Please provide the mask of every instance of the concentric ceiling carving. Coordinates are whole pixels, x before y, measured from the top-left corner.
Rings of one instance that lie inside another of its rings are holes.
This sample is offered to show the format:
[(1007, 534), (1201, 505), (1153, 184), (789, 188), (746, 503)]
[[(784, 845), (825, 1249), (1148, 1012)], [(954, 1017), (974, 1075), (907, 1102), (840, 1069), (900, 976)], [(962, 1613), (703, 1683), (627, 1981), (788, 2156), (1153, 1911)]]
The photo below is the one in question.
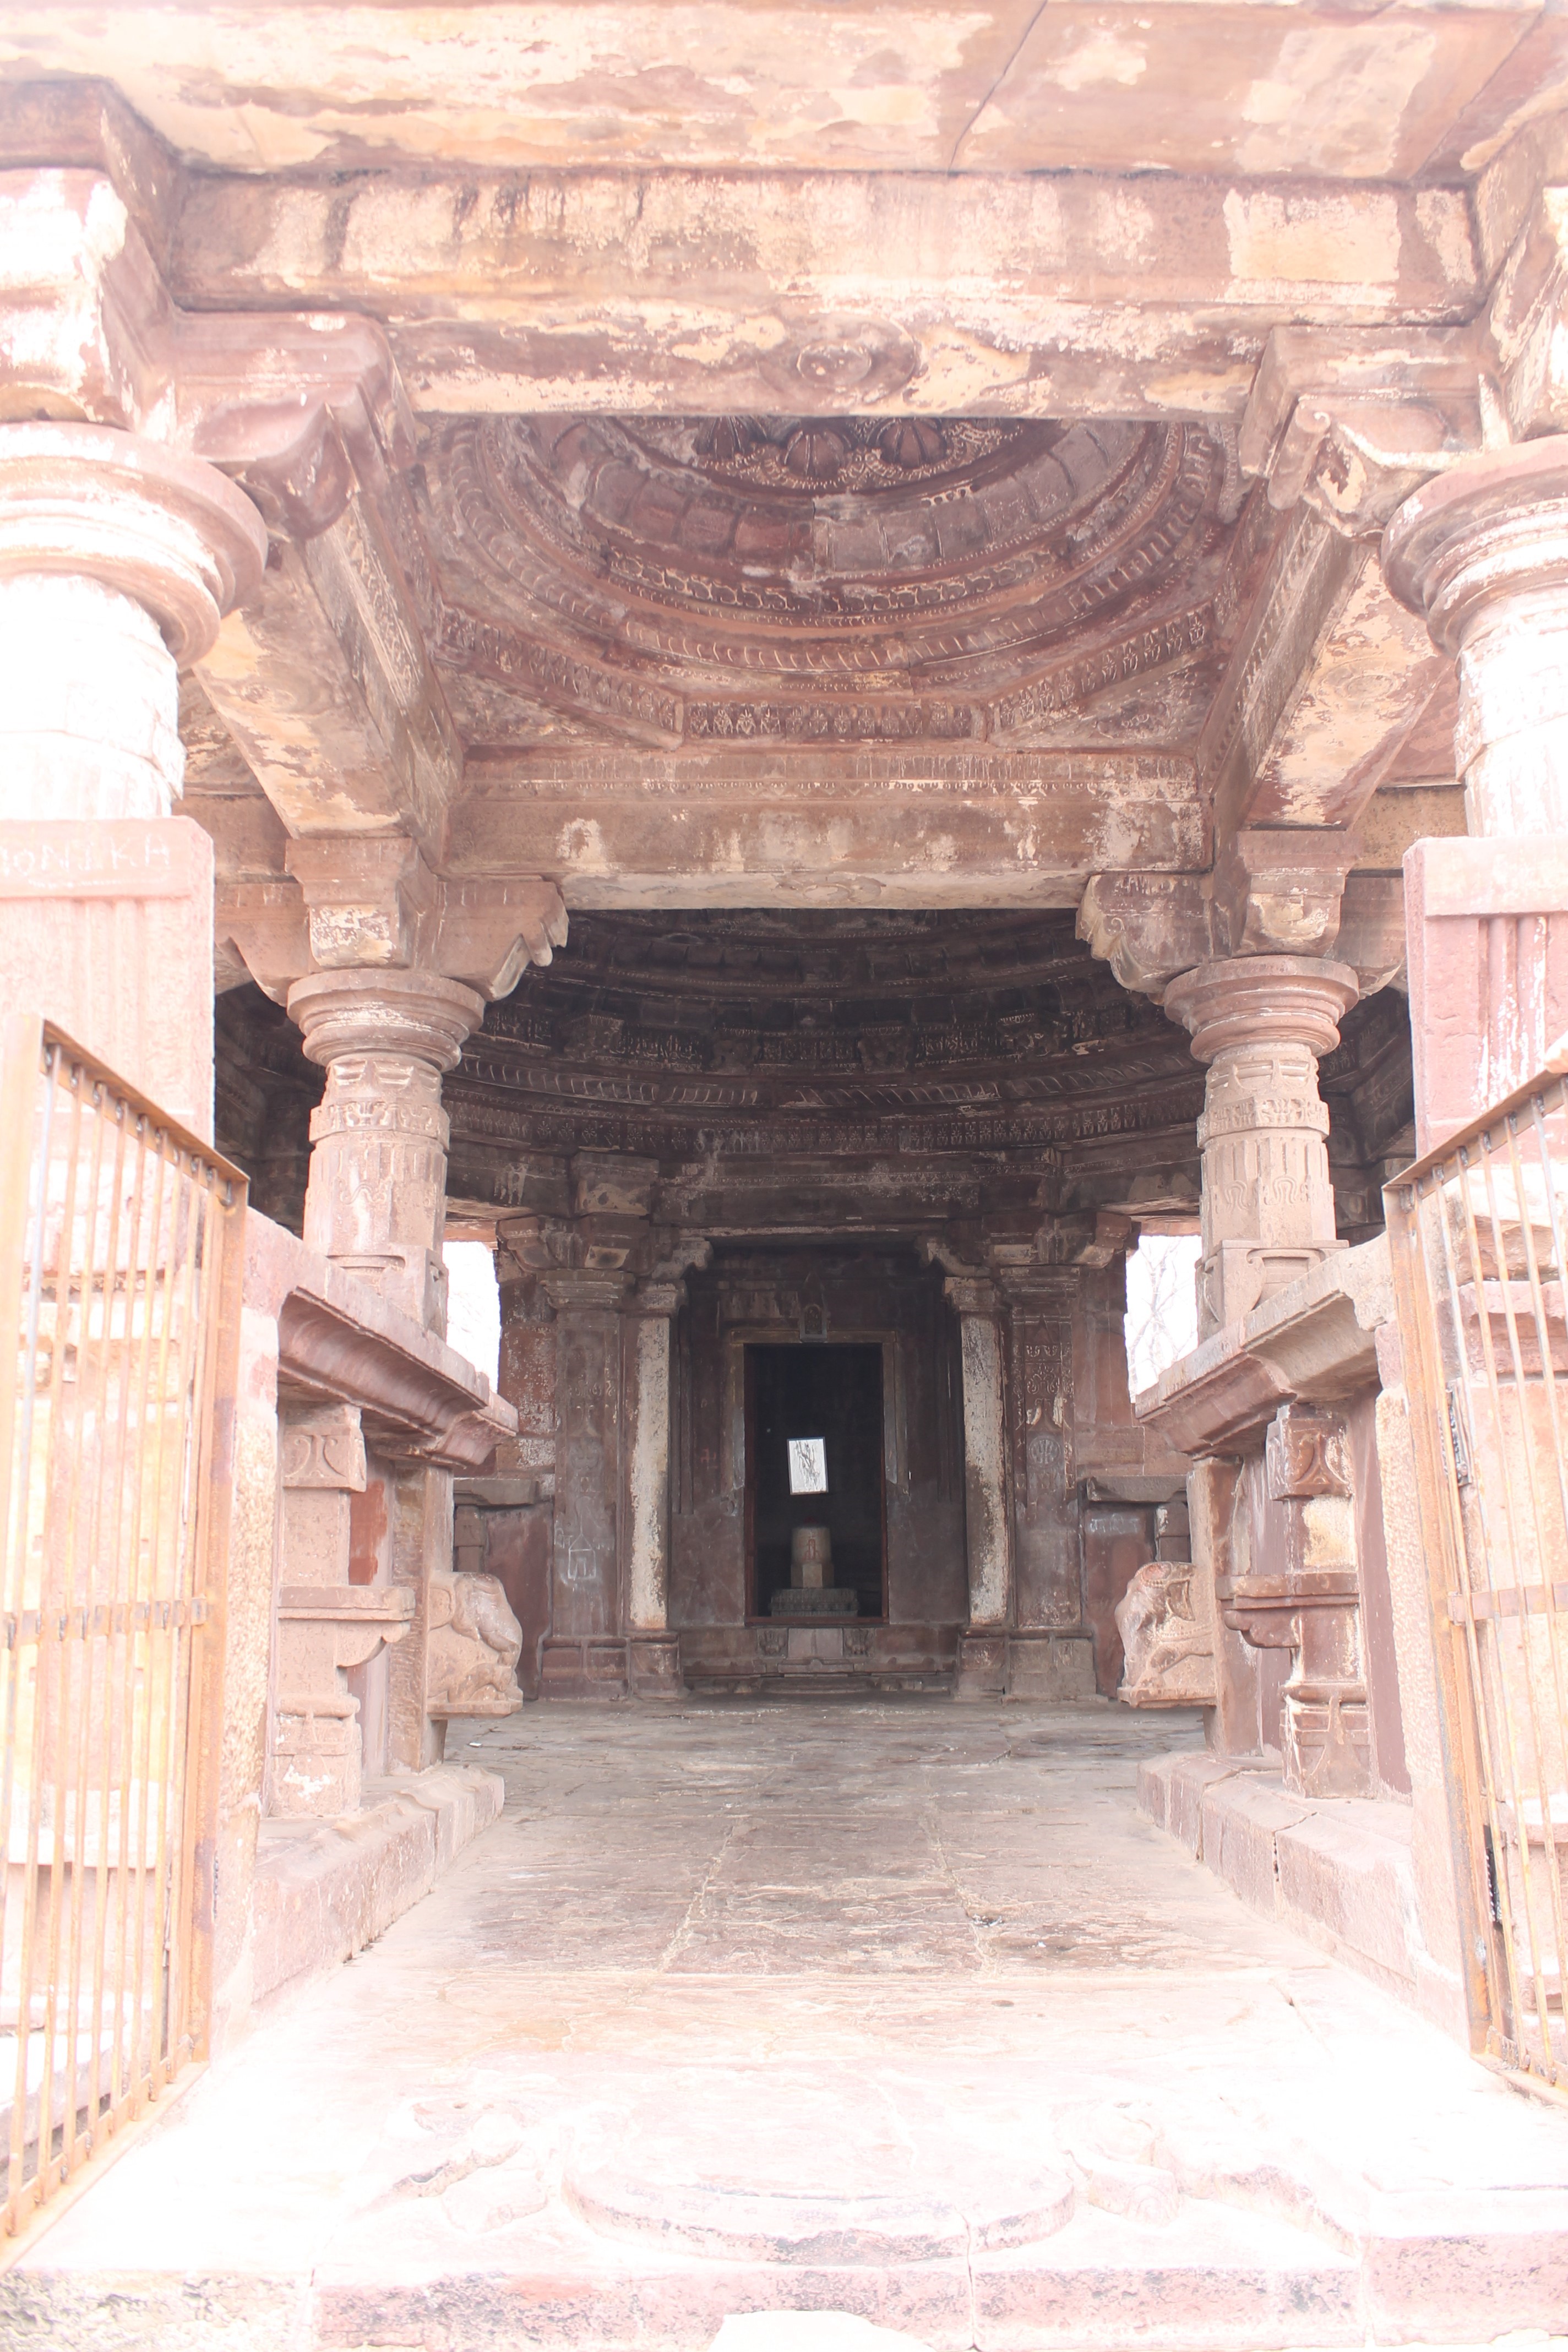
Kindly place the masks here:
[(423, 519), (439, 587), (434, 636), (464, 735), (473, 743), (526, 740), (542, 712), (551, 732), (661, 743), (1006, 740), (1022, 744), (1184, 741), (1196, 732), (1235, 622), (1237, 595), (1227, 568), (1237, 484), (1222, 445), (1199, 426), (1127, 423), (1073, 425), (981, 419), (722, 417), (690, 420), (597, 416), (467, 419), (437, 429), (424, 451)]
[(670, 1115), (858, 1110), (862, 1116), (1082, 1100), (1152, 1080), (1199, 1098), (1202, 1086), (1183, 1036), (1147, 1000), (1128, 996), (1073, 936), (1071, 915), (981, 911), (964, 916), (878, 912), (574, 916), (569, 945), (507, 1000), (490, 1007), (452, 1086), (456, 1102), (473, 1080), (581, 1103), (621, 1103)]

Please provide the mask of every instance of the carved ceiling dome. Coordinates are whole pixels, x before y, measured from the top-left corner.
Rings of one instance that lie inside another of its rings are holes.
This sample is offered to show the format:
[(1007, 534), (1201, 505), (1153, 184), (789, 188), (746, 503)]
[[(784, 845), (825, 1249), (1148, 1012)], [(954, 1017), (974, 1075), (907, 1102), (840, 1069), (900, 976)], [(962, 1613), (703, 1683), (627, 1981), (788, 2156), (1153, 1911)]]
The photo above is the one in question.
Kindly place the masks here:
[[(438, 657), (470, 697), (461, 720), (468, 740), (508, 740), (527, 696), (586, 729), (673, 746), (692, 739), (1095, 740), (1107, 723), (1121, 740), (1179, 740), (1192, 733), (1234, 618), (1237, 595), (1227, 572), (1233, 472), (1221, 442), (1197, 425), (922, 418), (733, 416), (685, 419), (600, 416), (471, 418), (436, 430), (424, 451), (425, 522), (439, 581)], [(1128, 728), (1129, 688), (1143, 714)]]
[(1067, 1101), (1126, 1091), (1130, 1077), (1162, 1080), (1196, 1100), (1199, 1089), (1184, 1038), (1149, 1002), (1127, 995), (1075, 938), (1070, 913), (750, 912), (574, 917), (568, 947), (486, 1015), (482, 1035), (470, 1042), (458, 1085), (478, 1078), (576, 1099), (619, 1100), (689, 1118), (695, 1110), (936, 1110), (965, 1102), (1013, 1105)]

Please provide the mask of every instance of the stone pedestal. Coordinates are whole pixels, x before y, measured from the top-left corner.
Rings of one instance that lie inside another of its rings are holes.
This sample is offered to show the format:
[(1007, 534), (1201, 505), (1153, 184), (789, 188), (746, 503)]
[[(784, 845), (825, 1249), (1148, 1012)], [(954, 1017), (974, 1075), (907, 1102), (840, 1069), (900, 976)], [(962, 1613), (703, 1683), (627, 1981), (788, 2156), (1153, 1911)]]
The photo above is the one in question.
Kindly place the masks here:
[(1239, 1319), (1339, 1249), (1326, 1145), (1329, 1116), (1318, 1092), (1317, 1058), (1338, 1045), (1338, 1024), (1359, 995), (1356, 975), (1348, 967), (1305, 958), (1269, 955), (1212, 960), (1171, 983), (1164, 1009), (1192, 1032), (1194, 1055), (1209, 1066), (1205, 1110), (1197, 1131), (1203, 1157), (1203, 1255), (1199, 1281), (1199, 1339)]
[(1477, 456), (1428, 483), (1396, 512), (1384, 535), (1383, 565), (1392, 592), (1425, 616), (1435, 644), (1457, 657), (1458, 693), (1454, 761), (1465, 785), (1468, 839), (1422, 842), (1405, 858), (1418, 1151), (1424, 1152), (1540, 1069), (1546, 1046), (1568, 1026), (1568, 435)]
[(213, 1114), (213, 868), (210, 841), (194, 824), (170, 821), (184, 782), (184, 752), (178, 733), (178, 667), (209, 650), (224, 614), (258, 584), (266, 558), (267, 532), (250, 501), (214, 467), (120, 431), (82, 425), (37, 423), (0, 426), (0, 990), (9, 1005), (44, 1013), (181, 1122), (210, 1138)]
[(326, 1094), (311, 1118), (312, 1152), (305, 1208), (305, 1243), (371, 1284), (420, 1325), (445, 1334), (446, 1276), (441, 1257), (449, 1125), (440, 1101), (441, 1075), (457, 1064), (464, 1040), (483, 1018), (483, 1000), (477, 990), (422, 970), (322, 971), (295, 982), (289, 992), (288, 1009), (300, 1028), (307, 1055), (327, 1066)]

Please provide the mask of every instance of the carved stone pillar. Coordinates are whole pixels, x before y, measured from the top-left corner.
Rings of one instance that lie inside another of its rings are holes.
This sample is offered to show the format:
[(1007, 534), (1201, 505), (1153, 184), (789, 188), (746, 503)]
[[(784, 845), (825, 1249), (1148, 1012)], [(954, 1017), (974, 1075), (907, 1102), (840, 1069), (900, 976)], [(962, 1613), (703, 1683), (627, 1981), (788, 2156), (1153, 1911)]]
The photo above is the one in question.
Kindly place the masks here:
[(267, 532), (252, 503), (216, 468), (116, 429), (77, 424), (30, 423), (0, 426), (0, 989), (9, 1004), (45, 1012), (189, 1127), (212, 1134), (212, 850), (207, 835), (189, 820), (171, 818), (184, 782), (184, 753), (178, 733), (178, 669), (210, 650), (223, 615), (258, 585), (266, 560)]
[(668, 1630), (670, 1387), (672, 1321), (684, 1301), (684, 1286), (678, 1282), (640, 1282), (625, 1308), (626, 1606), (630, 1685), (635, 1696), (677, 1696), (682, 1692), (679, 1638)]
[(1419, 843), (1405, 857), (1418, 1150), (1424, 1151), (1541, 1067), (1546, 1046), (1568, 1027), (1568, 436), (1556, 436), (1471, 457), (1422, 487), (1392, 518), (1383, 541), (1384, 570), (1392, 592), (1425, 617), (1435, 644), (1458, 658), (1457, 770), (1465, 783), (1468, 839)]
[(622, 1307), (634, 1278), (624, 1271), (563, 1267), (544, 1276), (544, 1288), (556, 1315), (556, 1464), (550, 1633), (542, 1644), (541, 1687), (542, 1696), (614, 1697), (626, 1695), (628, 1679), (618, 1524), (622, 1494)]
[(1165, 1011), (1191, 1030), (1194, 1055), (1209, 1065), (1204, 1113), (1198, 1129), (1203, 1171), (1199, 1337), (1239, 1318), (1339, 1248), (1326, 1144), (1330, 1116), (1318, 1093), (1317, 1059), (1338, 1045), (1339, 1023), (1359, 994), (1356, 974), (1346, 966), (1304, 958), (1269, 955), (1214, 960), (1180, 977), (1166, 990)]
[(1005, 1691), (1012, 1590), (1004, 1371), (1005, 1351), (1003, 1310), (994, 1285), (983, 1278), (949, 1275), (943, 1289), (960, 1321), (964, 1442), (965, 1530), (969, 1593), (969, 1622), (959, 1637), (955, 1697), (1000, 1696)]
[(293, 984), (287, 1007), (302, 1032), (306, 1055), (328, 1067), (326, 1092), (311, 1120), (312, 1152), (303, 1222), (305, 1243), (371, 1283), (414, 1320), (444, 1335), (446, 1325), (446, 1275), (441, 1256), (449, 1124), (440, 1102), (441, 1076), (458, 1061), (463, 1042), (482, 1019), (483, 1001), (477, 990), (422, 970), (348, 970), (318, 972)]
[(366, 1664), (383, 1647), (402, 1641), (414, 1617), (416, 1595), (407, 1589), (350, 1582), (350, 1495), (366, 1487), (365, 1453), (357, 1409), (337, 1404), (288, 1414), (281, 1436), (282, 1545), (269, 1805), (273, 1814), (334, 1818), (357, 1811), (361, 1801), (362, 1744), (358, 1700), (347, 1689), (346, 1670)]

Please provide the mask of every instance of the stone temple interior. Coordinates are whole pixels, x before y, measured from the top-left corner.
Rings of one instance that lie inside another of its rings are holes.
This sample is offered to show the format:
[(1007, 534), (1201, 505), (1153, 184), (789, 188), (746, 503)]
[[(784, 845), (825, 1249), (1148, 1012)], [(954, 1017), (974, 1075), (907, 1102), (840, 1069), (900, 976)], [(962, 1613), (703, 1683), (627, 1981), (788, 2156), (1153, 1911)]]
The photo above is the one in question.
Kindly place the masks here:
[[(701, 908), (682, 912), (605, 909), (575, 915), (567, 944), (488, 1010), (442, 1091), (451, 1123), (447, 1230), (495, 1237), (503, 1303), (501, 1391), (519, 1406), (520, 1437), (501, 1444), (497, 1479), (535, 1481), (541, 1499), (485, 1511), (487, 1558), (522, 1627), (521, 1688), (625, 1688), (615, 1592), (570, 1622), (549, 1584), (561, 1343), (547, 1282), (574, 1261), (659, 1290), (671, 1321), (668, 1617), (689, 1687), (750, 1688), (763, 1670), (883, 1688), (949, 1688), (967, 1614), (960, 1325), (943, 1285), (967, 1276), (996, 1285), (1014, 1315), (1016, 1682), (1035, 1650), (1043, 1691), (1117, 1691), (1123, 1662), (1114, 1612), (1137, 1566), (1156, 1556), (1156, 1515), (1184, 1496), (1185, 1463), (1134, 1423), (1122, 1339), (1125, 1251), (1141, 1234), (1198, 1232), (1203, 1083), (1179, 1029), (1093, 957), (1065, 911)], [(753, 1352), (879, 1349), (875, 1549), (853, 1625), (770, 1622), (767, 1513)], [(257, 1205), (297, 1232), (303, 1219), (310, 1118), (323, 1084), (282, 1011), (245, 983), (218, 1000), (218, 1139), (250, 1173)], [(1356, 1244), (1380, 1231), (1382, 1176), (1407, 1147), (1413, 1106), (1405, 999), (1386, 988), (1353, 1008), (1320, 1070), (1338, 1232)], [(592, 1472), (601, 1494), (625, 1432)]]
[[(716, 2297), (701, 2211), (677, 2262), (673, 2157), (572, 2203), (557, 2151), (490, 2231), (488, 2178), (448, 2208), (382, 2157), (446, 2098), (405, 2043), (384, 2098), (374, 2021), (467, 2054), (554, 2032), (552, 2109), (574, 2131), (627, 2046), (673, 2114), (712, 1977), (754, 1972), (742, 2025), (808, 2056), (782, 1985), (807, 1948), (898, 2070), (929, 2031), (958, 2069), (984, 1990), (990, 2097), (1026, 1996), (1037, 2023), (1080, 1964), (1097, 2051), (1160, 2005), (1115, 1968), (1188, 1970), (1173, 2038), (1224, 2078), (1234, 1970), (1260, 2116), (1277, 2028), (1333, 2158), (1350, 2051), (1436, 2047), (1543, 2097), (1568, 2095), (1568, 1635), (1567, 1098), (1568, 898), (1568, 13), (1542, 0), (1191, 1), (500, 0), (326, 8), (310, 0), (0, 1), (0, 1302), (21, 1300), (16, 1469), (0, 1448), (0, 1806), (23, 1805), (0, 1911), (0, 2058), (16, 2058), (0, 2247), (19, 2240), (125, 2118), (399, 1922), (443, 1981), (385, 1951), (337, 2076), (356, 2155), (321, 2192), (360, 2252), (342, 2273), (289, 2246), (288, 2311), (258, 2347), (511, 2342), (473, 2280), (519, 2280), (574, 2352), (706, 2352), (709, 2335), (616, 2267), (635, 2236)], [(1311, 2352), (1331, 2343), (1479, 2341), (1499, 2275), (1514, 2327), (1559, 2323), (1568, 2299), (1568, 2143), (1450, 2131), (1443, 2227), (1426, 2239), (1379, 2183), (1425, 2180), (1417, 2133), (1335, 2201), (1249, 2111), (1235, 2164), (1127, 2117), (1101, 2147), (1038, 2093), (1058, 2194), (892, 2255), (857, 2204), (864, 2311), (925, 2313), (940, 2352)], [(171, 1895), (147, 1996), (172, 2038), (112, 2113), (49, 2087), (96, 1996), (49, 1956), (88, 1949), (88, 1825), (123, 1897), (142, 1867), (84, 1780), (157, 1636), (168, 1640), (167, 1766)], [(36, 1089), (69, 1080), (72, 1118), (207, 1187), (193, 1222), (100, 1245)], [(742, 1793), (763, 1756), (810, 1758), (902, 1857), (884, 1884), (810, 1789)], [(190, 1288), (160, 1414), (108, 1408), (139, 1317), (176, 1316), (176, 1261)], [(489, 1253), (500, 1310), (495, 1379), (455, 1343), (448, 1251)], [(1181, 1339), (1130, 1372), (1126, 1307), (1156, 1262), (1193, 1269)], [(630, 2006), (522, 1971), (503, 2032), (474, 1988), (533, 1936), (563, 1982), (614, 1948)], [(1358, 1970), (1332, 2080), (1300, 2044), (1320, 1966)], [(953, 1974), (942, 2015), (861, 2000), (905, 1967)], [(771, 2305), (808, 2274), (770, 2225), (744, 2257)], [(112, 1492), (168, 1552), (78, 1537)], [(184, 2211), (177, 2147), (115, 2227)], [(319, 2179), (277, 2126), (274, 2217)], [(1200, 2206), (1190, 2304), (1161, 2253)], [(1511, 1160), (1479, 1230), (1480, 1128)], [(763, 1849), (787, 1811), (803, 1901), (794, 1899)], [(99, 1346), (96, 1412), (65, 1328)], [(613, 2269), (617, 2318), (583, 2316)]]

